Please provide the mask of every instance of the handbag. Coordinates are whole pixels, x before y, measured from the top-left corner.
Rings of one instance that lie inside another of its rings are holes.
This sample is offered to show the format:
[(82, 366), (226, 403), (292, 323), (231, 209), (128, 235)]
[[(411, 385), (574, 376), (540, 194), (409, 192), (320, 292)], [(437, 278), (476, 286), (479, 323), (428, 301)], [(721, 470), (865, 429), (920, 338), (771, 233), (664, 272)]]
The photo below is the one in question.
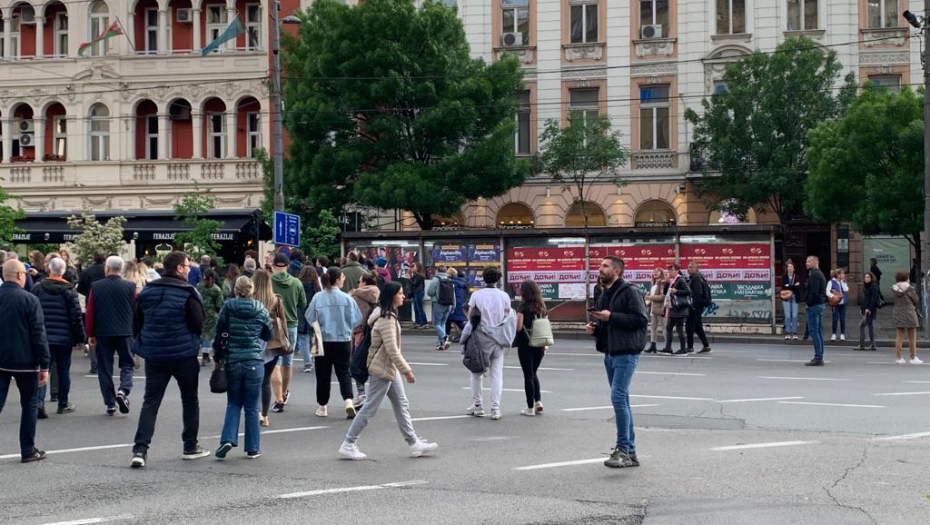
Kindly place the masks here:
[(292, 345), (288, 338), (288, 333), (286, 320), (284, 316), (282, 305), (282, 300), (280, 296), (276, 295), (277, 301), (273, 320), (274, 335), (271, 341), (268, 342), (267, 349), (273, 352), (279, 356), (283, 356), (293, 354), (294, 350)]
[(547, 317), (541, 317), (534, 320), (532, 329), (528, 329), (527, 335), (529, 336), (529, 346), (538, 348), (554, 345), (554, 338), (550, 321)]
[(218, 327), (222, 323), (226, 330), (217, 334), (217, 335), (214, 339), (212, 347), (214, 352), (214, 359), (217, 361), (221, 361), (227, 356), (229, 343), (229, 314), (228, 309), (225, 309), (219, 323), (217, 325)]
[(690, 308), (692, 305), (692, 298), (690, 295), (684, 296), (673, 295), (671, 297), (671, 304), (672, 308), (677, 310), (686, 308)]
[(313, 339), (310, 352), (311, 356), (318, 357), (324, 356), (323, 340), (322, 338), (321, 327), (318, 321), (314, 321), (310, 326), (312, 331)]
[(786, 301), (790, 300), (793, 296), (793, 292), (790, 290), (781, 290), (779, 294), (781, 300)]
[(215, 367), (211, 374), (209, 382), (210, 390), (213, 393), (221, 394), (227, 392), (228, 388), (228, 380), (225, 361), (217, 361), (219, 366)]

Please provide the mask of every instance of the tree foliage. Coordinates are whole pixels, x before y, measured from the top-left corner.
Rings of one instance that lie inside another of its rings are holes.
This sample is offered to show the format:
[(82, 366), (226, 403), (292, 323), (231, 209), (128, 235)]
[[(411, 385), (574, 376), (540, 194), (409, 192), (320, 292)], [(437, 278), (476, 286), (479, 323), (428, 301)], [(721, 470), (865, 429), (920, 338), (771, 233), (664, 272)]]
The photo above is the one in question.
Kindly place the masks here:
[(924, 147), (923, 143), (924, 125), (922, 111), (923, 97), (904, 87), (898, 95), (885, 90), (867, 89), (852, 103), (843, 119), (822, 123), (810, 133), (810, 175), (807, 185), (806, 210), (817, 219), (830, 222), (849, 221), (862, 234), (886, 234), (906, 236), (919, 255), (924, 216)]
[(125, 243), (124, 238), (123, 226), (127, 220), (123, 217), (118, 216), (108, 219), (106, 223), (100, 223), (91, 209), (85, 209), (80, 216), (72, 216), (67, 219), (67, 223), (70, 228), (83, 231), (73, 239), (70, 252), (77, 263), (86, 266), (93, 263), (93, 253), (99, 248), (108, 254), (119, 253)]
[(593, 119), (585, 120), (579, 117), (571, 117), (567, 126), (563, 127), (555, 120), (547, 121), (542, 137), (543, 149), (538, 158), (540, 171), (550, 175), (553, 181), (558, 184), (563, 184), (562, 190), (570, 192), (574, 202), (581, 204), (585, 228), (588, 228), (588, 210), (586, 204), (589, 200), (590, 192), (595, 185), (607, 183), (622, 187), (625, 183), (619, 176), (619, 169), (627, 163), (628, 152), (621, 144), (620, 132), (611, 131), (611, 122), (608, 116), (600, 116)]
[(0, 186), (0, 244), (11, 244), (13, 241), (13, 234), (19, 232), (15, 225), (16, 220), (21, 219), (25, 216), (22, 210), (10, 206), (5, 203), (12, 197)]
[(808, 38), (788, 38), (771, 54), (757, 52), (727, 66), (723, 78), (727, 89), (702, 102), (703, 114), (688, 109), (686, 117), (694, 126), (694, 146), (706, 155), (708, 161), (703, 188), (711, 208), (719, 210), (721, 201), (729, 203), (728, 212), (742, 214), (751, 208), (773, 211), (783, 223), (803, 212), (804, 188), (808, 172), (807, 154), (809, 131), (822, 122), (840, 117), (855, 95), (855, 82), (851, 73), (838, 88), (841, 66), (833, 51), (825, 52)]
[(433, 215), (453, 215), (469, 200), (499, 195), (524, 181), (529, 165), (515, 158), (514, 148), (515, 93), (522, 88), (522, 74), (517, 60), (509, 56), (490, 65), (471, 57), (463, 26), (453, 9), (431, 0), (416, 8), (413, 0), (370, 0), (351, 8), (335, 0), (317, 0), (302, 15), (299, 39), (285, 38), (285, 68), (288, 74), (284, 87), (286, 124), (291, 141), (286, 169), (286, 186), (293, 196), (288, 205), (311, 212), (328, 208), (337, 217), (346, 203), (355, 202), (378, 208), (410, 210), (422, 229), (430, 229)]
[(338, 237), (341, 231), (339, 223), (334, 215), (328, 210), (324, 210), (319, 213), (317, 224), (305, 226), (301, 240), (301, 246), (307, 255), (314, 257), (325, 256), (331, 260), (335, 260), (339, 257), (341, 249)]
[(210, 193), (208, 189), (201, 189), (195, 181), (193, 190), (186, 192), (175, 206), (175, 218), (192, 230), (179, 233), (175, 236), (175, 242), (195, 260), (205, 255), (214, 256), (219, 252), (221, 246), (214, 236), (219, 233), (223, 223), (217, 220), (206, 218), (206, 214), (215, 208), (216, 200)]

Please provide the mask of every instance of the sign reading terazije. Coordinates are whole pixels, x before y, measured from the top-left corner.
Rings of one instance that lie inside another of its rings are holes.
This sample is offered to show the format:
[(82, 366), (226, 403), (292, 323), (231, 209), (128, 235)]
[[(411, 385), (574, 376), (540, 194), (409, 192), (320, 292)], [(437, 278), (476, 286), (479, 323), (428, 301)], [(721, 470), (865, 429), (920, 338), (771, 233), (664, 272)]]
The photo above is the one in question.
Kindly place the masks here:
[(299, 246), (300, 242), (300, 216), (278, 211), (274, 211), (274, 243), (278, 245)]

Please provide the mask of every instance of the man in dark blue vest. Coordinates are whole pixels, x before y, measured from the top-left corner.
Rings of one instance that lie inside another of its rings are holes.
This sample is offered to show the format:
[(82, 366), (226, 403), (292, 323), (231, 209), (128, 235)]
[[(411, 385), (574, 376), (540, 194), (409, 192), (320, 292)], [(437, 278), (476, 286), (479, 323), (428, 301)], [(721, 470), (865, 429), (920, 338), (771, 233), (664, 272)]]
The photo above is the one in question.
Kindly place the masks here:
[(198, 356), (202, 346), (201, 336), (204, 324), (204, 311), (202, 299), (194, 287), (189, 284), (190, 258), (185, 252), (175, 251), (167, 255), (163, 261), (165, 273), (161, 279), (149, 283), (137, 297), (133, 324), (134, 340), (133, 351), (145, 359), (146, 382), (144, 399), (133, 449), (132, 468), (143, 468), (146, 463), (147, 453), (154, 431), (158, 411), (170, 379), (174, 377), (181, 393), (183, 416), (183, 459), (192, 460), (208, 456), (209, 452), (198, 446), (199, 418), (199, 405), (198, 390), (200, 366)]
[[(118, 404), (120, 413), (125, 414), (129, 412), (129, 397), (133, 384), (134, 361), (130, 348), (131, 338), (133, 334), (133, 315), (136, 292), (135, 284), (121, 277), (125, 263), (120, 256), (110, 256), (105, 263), (105, 278), (91, 283), (87, 302), (86, 323), (86, 333), (90, 344), (94, 346), (97, 358), (98, 380), (108, 416), (115, 416)], [(118, 355), (118, 362), (120, 370), (120, 384), (118, 392), (114, 387), (113, 376), (114, 354)]]

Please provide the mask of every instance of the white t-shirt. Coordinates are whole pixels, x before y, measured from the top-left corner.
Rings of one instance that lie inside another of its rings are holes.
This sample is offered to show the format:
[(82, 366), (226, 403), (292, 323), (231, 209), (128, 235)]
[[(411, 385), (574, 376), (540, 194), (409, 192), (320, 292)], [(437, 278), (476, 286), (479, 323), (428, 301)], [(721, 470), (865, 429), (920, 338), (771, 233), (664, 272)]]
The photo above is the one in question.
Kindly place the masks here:
[(472, 294), (469, 302), (469, 306), (478, 309), (481, 314), (481, 324), (494, 327), (498, 326), (504, 323), (510, 313), (511, 305), (511, 299), (509, 295), (501, 290), (496, 288), (482, 288)]

